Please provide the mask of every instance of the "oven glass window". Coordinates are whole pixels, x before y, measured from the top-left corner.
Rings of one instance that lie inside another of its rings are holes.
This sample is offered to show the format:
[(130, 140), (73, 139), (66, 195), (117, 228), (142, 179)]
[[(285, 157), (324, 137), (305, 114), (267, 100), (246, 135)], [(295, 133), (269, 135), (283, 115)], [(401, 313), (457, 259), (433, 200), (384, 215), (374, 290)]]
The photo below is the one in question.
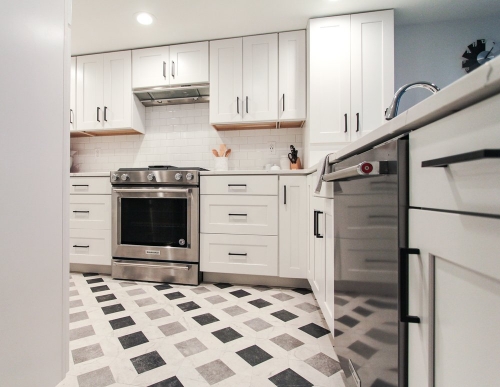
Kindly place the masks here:
[(187, 204), (187, 199), (151, 198), (121, 198), (121, 244), (152, 246), (167, 246), (185, 248), (187, 247), (188, 221)]

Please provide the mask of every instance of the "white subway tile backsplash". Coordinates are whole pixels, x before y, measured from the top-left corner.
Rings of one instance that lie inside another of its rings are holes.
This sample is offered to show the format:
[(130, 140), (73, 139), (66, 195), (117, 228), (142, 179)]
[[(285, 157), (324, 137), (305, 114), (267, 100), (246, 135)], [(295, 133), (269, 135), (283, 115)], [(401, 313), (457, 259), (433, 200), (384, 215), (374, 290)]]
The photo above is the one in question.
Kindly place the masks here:
[[(163, 106), (146, 108), (146, 134), (96, 137), (80, 137), (71, 139), (71, 149), (77, 151), (74, 161), (79, 171), (108, 171), (126, 167), (143, 167), (153, 164), (174, 164), (180, 166), (198, 166), (213, 170), (215, 162), (211, 150), (218, 149), (220, 144), (225, 143), (232, 151), (229, 161), (229, 169), (262, 169), (266, 163), (279, 164), (279, 156), (288, 154), (290, 145), (294, 145), (302, 158), (303, 128), (285, 129), (272, 129), (217, 131), (209, 123), (209, 103)], [(269, 153), (269, 142), (276, 142), (275, 154)]]

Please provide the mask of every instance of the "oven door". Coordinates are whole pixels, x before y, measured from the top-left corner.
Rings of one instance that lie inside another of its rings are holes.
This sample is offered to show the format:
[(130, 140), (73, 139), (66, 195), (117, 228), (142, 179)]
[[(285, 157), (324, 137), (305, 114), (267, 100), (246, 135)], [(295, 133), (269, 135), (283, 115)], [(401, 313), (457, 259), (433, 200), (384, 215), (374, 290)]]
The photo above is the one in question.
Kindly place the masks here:
[(116, 258), (129, 258), (166, 261), (193, 262), (199, 262), (199, 188), (129, 187), (114, 187), (112, 194), (112, 255)]

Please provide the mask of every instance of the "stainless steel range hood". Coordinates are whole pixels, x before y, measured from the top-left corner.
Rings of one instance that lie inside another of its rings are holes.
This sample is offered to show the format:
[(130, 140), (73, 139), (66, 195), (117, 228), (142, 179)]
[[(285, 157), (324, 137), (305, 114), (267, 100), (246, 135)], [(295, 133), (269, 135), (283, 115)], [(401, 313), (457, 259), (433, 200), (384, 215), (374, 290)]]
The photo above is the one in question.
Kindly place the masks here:
[(208, 84), (186, 85), (175, 87), (164, 87), (142, 88), (137, 88), (132, 91), (134, 93), (142, 104), (147, 107), (152, 106), (160, 106), (180, 104), (198, 103), (209, 102), (209, 84)]

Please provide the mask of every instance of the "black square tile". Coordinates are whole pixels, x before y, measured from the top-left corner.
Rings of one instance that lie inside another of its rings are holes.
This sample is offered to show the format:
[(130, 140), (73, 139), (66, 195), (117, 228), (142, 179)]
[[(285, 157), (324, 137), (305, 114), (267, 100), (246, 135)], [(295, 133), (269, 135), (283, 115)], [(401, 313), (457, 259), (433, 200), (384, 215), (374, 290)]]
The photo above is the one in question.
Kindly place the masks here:
[(262, 299), (255, 299), (257, 300), (249, 301), (248, 303), (253, 305), (258, 308), (261, 308), (266, 307), (272, 305), (271, 303)]
[(102, 309), (105, 315), (122, 311), (126, 310), (125, 309), (121, 304), (115, 304), (113, 305), (102, 307)]
[(192, 317), (193, 319), (201, 325), (206, 325), (215, 322), (220, 321), (216, 317), (209, 313), (205, 313), (207, 314), (204, 314)]
[(383, 309), (397, 309), (397, 303), (388, 302), (379, 300), (372, 299), (368, 299), (370, 300), (365, 301), (365, 304), (378, 308)]
[(102, 285), (100, 286), (92, 287), (90, 288), (93, 293), (109, 290), (110, 290), (108, 286), (106, 285)]
[(353, 311), (365, 317), (366, 317), (372, 314), (374, 312), (370, 310), (360, 306), (359, 306), (355, 308), (354, 307)]
[(347, 315), (345, 315), (335, 320), (351, 328), (357, 325), (360, 321), (353, 318)]
[(163, 284), (159, 285), (155, 285), (154, 287), (159, 291), (165, 290), (168, 289), (173, 289), (171, 288), (173, 287), (168, 284)]
[(200, 307), (199, 305), (192, 301), (188, 301), (190, 302), (182, 303), (177, 305), (179, 308), (185, 312), (191, 311), (192, 310), (199, 309)]
[(269, 378), (270, 381), (279, 387), (311, 387), (314, 385), (308, 381), (304, 378), (289, 368)]
[(166, 365), (166, 363), (156, 350), (152, 352), (148, 353), (130, 359), (137, 373), (140, 374), (146, 372), (164, 365)]
[(103, 282), (105, 281), (101, 278), (95, 278), (93, 279), (87, 280), (85, 281), (89, 284), (91, 284)]
[[(369, 387), (394, 387), (394, 384), (391, 384), (385, 381), (378, 378), (371, 384), (371, 386)], [(394, 370), (390, 370), (397, 373), (399, 371), (396, 369)]]
[(285, 310), (281, 310), (270, 314), (277, 318), (285, 322), (292, 320), (298, 317), (298, 316), (292, 313)]
[(177, 291), (177, 292), (163, 294), (170, 300), (173, 300), (181, 298), (182, 298), (186, 297), (181, 293)]
[(312, 293), (312, 290), (311, 289), (303, 288), (294, 288), (296, 289), (291, 289), (294, 291), (300, 294), (304, 295)]
[(119, 337), (118, 338), (123, 348), (126, 349), (140, 345), (149, 342), (149, 341), (146, 337), (142, 331), (141, 331), (130, 334)]
[(377, 351), (376, 349), (358, 340), (350, 345), (348, 348), (355, 352), (361, 356), (367, 359), (371, 358)]
[(226, 343), (237, 339), (243, 337), (243, 336), (233, 329), (229, 327), (216, 331), (211, 333), (218, 338), (221, 342)]
[(115, 330), (129, 326), (134, 325), (135, 325), (135, 323), (133, 319), (130, 316), (124, 317), (108, 321), (113, 329), (114, 330)]
[(171, 378), (161, 381), (147, 387), (184, 387), (183, 385), (176, 376), (171, 377)]
[(318, 338), (330, 333), (330, 331), (314, 323), (311, 323), (304, 326), (299, 328), (299, 329), (308, 334), (316, 338)]
[(344, 299), (337, 296), (334, 296), (334, 304), (341, 306), (343, 306), (347, 304), (349, 302)]
[(100, 275), (97, 273), (83, 273), (83, 277), (87, 277)]
[(234, 291), (229, 293), (232, 294), (234, 296), (239, 298), (244, 297), (252, 294), (244, 290), (240, 289), (241, 290)]
[(116, 296), (113, 294), (106, 294), (108, 295), (96, 296), (96, 299), (99, 303), (108, 301), (116, 299)]
[(372, 338), (373, 339), (386, 344), (393, 345), (397, 344), (398, 342), (398, 335), (395, 333), (388, 332), (377, 328), (373, 328), (366, 332), (367, 336)]
[(266, 352), (256, 345), (252, 346), (237, 352), (236, 353), (252, 366), (255, 366), (268, 360), (274, 358)]
[(228, 283), (218, 283), (216, 284), (213, 285), (219, 288), (222, 289), (224, 289), (230, 287), (234, 286), (233, 285)]
[(337, 337), (343, 334), (344, 332), (340, 330), (336, 329), (334, 329), (334, 337)]

